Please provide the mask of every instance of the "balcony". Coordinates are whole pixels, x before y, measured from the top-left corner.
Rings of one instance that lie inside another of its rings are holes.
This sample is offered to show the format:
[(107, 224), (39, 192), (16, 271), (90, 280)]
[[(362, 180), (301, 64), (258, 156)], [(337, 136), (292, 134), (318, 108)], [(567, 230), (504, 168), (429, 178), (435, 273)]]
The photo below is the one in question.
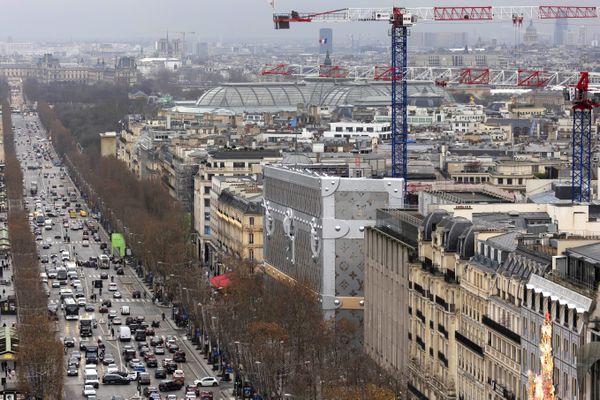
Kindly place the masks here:
[(520, 345), (521, 341), (520, 335), (514, 332), (486, 316), (483, 316), (482, 319), (483, 324), (501, 334), (516, 343)]
[(437, 355), (439, 360), (440, 360), (445, 367), (448, 368), (448, 360), (444, 354), (442, 352), (438, 351)]
[(463, 346), (468, 348), (482, 357), (484, 356), (483, 348), (475, 343), (465, 336), (460, 333), (461, 332), (456, 331), (455, 334), (456, 340)]
[(442, 325), (438, 323), (438, 327), (437, 327), (439, 332), (447, 339), (448, 339), (448, 332), (443, 325)]

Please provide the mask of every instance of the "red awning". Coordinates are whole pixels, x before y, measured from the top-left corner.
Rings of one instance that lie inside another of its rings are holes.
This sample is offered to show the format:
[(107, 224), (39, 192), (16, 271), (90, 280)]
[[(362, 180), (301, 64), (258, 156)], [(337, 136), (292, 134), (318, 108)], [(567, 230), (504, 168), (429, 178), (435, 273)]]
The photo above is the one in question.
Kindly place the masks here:
[(225, 274), (215, 276), (209, 280), (212, 286), (219, 289), (226, 288), (230, 286), (235, 275), (235, 273), (234, 272), (230, 272)]

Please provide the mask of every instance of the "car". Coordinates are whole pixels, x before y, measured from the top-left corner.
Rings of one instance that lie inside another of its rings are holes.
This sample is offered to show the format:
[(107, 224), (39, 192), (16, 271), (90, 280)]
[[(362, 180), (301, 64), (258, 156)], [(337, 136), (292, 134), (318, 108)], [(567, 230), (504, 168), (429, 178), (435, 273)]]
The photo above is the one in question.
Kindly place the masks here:
[(116, 292), (113, 292), (113, 298), (118, 299), (122, 298), (122, 294), (118, 291), (114, 291)]
[(98, 312), (101, 313), (108, 313), (109, 311), (108, 307), (105, 305), (101, 305), (99, 308)]
[(90, 396), (96, 396), (96, 391), (93, 386), (94, 385), (84, 385), (83, 392), (83, 396), (87, 398)]
[(125, 398), (123, 396), (119, 395), (113, 395), (111, 398), (111, 400), (125, 400)]
[(63, 340), (65, 348), (66, 347), (74, 347), (75, 345), (75, 340), (74, 338), (70, 336), (65, 336)]
[(51, 243), (45, 242), (44, 242), (42, 246), (43, 249), (50, 249), (51, 245)]
[(171, 374), (178, 369), (177, 365), (176, 361), (175, 363), (172, 359), (164, 359), (163, 362), (163, 368), (164, 366), (168, 374)]
[(84, 298), (79, 298), (77, 301), (78, 306), (81, 307), (86, 307), (87, 303), (86, 304), (86, 299)]
[(194, 384), (197, 388), (198, 386), (203, 387), (213, 386), (214, 387), (219, 386), (219, 381), (214, 377), (204, 377), (202, 378), (194, 381)]
[(92, 345), (92, 342), (88, 340), (83, 339), (79, 341), (79, 351), (84, 351), (88, 344)]
[(76, 365), (74, 366), (79, 367), (80, 361), (81, 360), (75, 357), (70, 357), (67, 363), (67, 365)]
[(149, 336), (154, 336), (155, 334), (155, 330), (153, 328), (149, 327), (147, 328), (146, 329), (146, 335)]
[(112, 324), (115, 325), (121, 325), (122, 323), (122, 321), (120, 317), (114, 317), (112, 320)]
[(95, 310), (95, 306), (93, 304), (87, 303), (85, 306), (85, 311), (88, 312), (94, 312)]
[(150, 385), (151, 381), (150, 375), (149, 374), (145, 372), (142, 372), (138, 374), (138, 378), (137, 379), (139, 384), (142, 385)]
[(124, 275), (124, 269), (121, 267), (120, 267), (116, 269), (116, 275)]
[(89, 247), (90, 243), (88, 239), (84, 239), (83, 241), (82, 239), (82, 246), (85, 247)]
[(139, 346), (138, 347), (138, 351), (139, 349), (140, 356), (145, 357), (146, 354), (152, 354), (148, 345), (144, 342), (139, 344), (141, 345)]
[(158, 364), (158, 360), (157, 360), (156, 356), (152, 355), (151, 357), (145, 358), (146, 362), (146, 366), (149, 368), (157, 368)]
[(158, 393), (158, 388), (154, 386), (148, 386), (144, 388), (142, 394), (146, 397), (151, 397), (149, 396), (153, 393)]
[(154, 353), (157, 355), (164, 355), (165, 353), (165, 349), (163, 345), (157, 345), (156, 347), (155, 345)]
[(108, 277), (109, 277), (107, 272), (101, 272), (100, 277), (102, 279), (108, 279)]
[(105, 353), (102, 363), (105, 365), (107, 365), (115, 363), (115, 359), (113, 355), (110, 353)]
[(154, 375), (156, 379), (164, 379), (167, 377), (167, 373), (165, 369), (165, 368), (159, 366), (155, 371)]
[(73, 350), (70, 355), (71, 358), (76, 358), (78, 360), (82, 359), (81, 358), (81, 352), (77, 350)]
[(40, 258), (41, 263), (47, 263), (49, 262), (49, 258), (48, 255), (44, 254), (45, 255), (41, 255)]
[(111, 319), (115, 319), (113, 318), (117, 317), (117, 311), (115, 310), (110, 310), (108, 314), (108, 318)]
[(155, 346), (163, 344), (164, 342), (163, 338), (160, 336), (156, 336), (152, 338), (151, 337), (150, 344), (151, 346)]
[(173, 360), (178, 363), (185, 362), (186, 362), (186, 353), (183, 351), (180, 350), (174, 353)]
[(116, 364), (112, 363), (113, 364), (108, 364), (106, 368), (106, 372), (107, 374), (111, 374), (119, 371), (119, 369)]
[(70, 377), (74, 376), (78, 376), (78, 366), (73, 364), (69, 364), (69, 365), (67, 368), (67, 376), (71, 376)]
[[(208, 391), (203, 391), (198, 394), (199, 398), (199, 400), (212, 400), (214, 399), (213, 394), (212, 392)], [(186, 400), (187, 400), (187, 392), (186, 394)], [(189, 399), (193, 399), (195, 398), (191, 398)]]
[(106, 385), (126, 385), (130, 384), (131, 380), (126, 377), (123, 377), (123, 376), (116, 373), (113, 373), (109, 374), (105, 374), (102, 379), (102, 383)]
[(143, 367), (143, 364), (139, 359), (135, 358), (129, 361), (129, 367), (133, 369)]
[[(197, 387), (192, 384), (188, 384), (184, 389), (184, 391), (186, 394), (187, 395), (188, 393), (192, 393), (195, 395), (193, 396), (198, 396), (200, 392), (200, 391)], [(194, 398), (195, 400), (195, 397)]]
[(177, 343), (172, 342), (167, 345), (168, 351), (171, 353), (177, 353), (175, 352), (179, 351), (179, 345), (178, 347)]
[(175, 391), (179, 390), (184, 386), (179, 382), (178, 382), (171, 380), (164, 380), (159, 383), (158, 389), (159, 387), (159, 391), (164, 392)]
[(109, 285), (109, 286), (108, 290), (112, 292), (117, 291), (118, 289), (117, 284), (113, 282), (112, 281)]

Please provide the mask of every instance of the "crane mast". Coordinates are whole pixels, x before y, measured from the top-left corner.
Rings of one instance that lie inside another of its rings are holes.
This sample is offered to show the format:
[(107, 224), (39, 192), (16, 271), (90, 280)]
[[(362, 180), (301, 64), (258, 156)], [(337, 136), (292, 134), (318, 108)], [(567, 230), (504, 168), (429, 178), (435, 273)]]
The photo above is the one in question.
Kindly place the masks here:
[[(408, 100), (408, 84), (407, 73), (408, 69), (407, 44), (408, 29), (418, 21), (479, 21), (512, 20), (513, 24), (522, 24), (525, 18), (549, 19), (570, 18), (581, 19), (598, 18), (597, 7), (593, 6), (487, 6), (394, 8), (344, 8), (321, 12), (305, 12), (277, 13), (273, 14), (273, 21), (276, 29), (289, 29), (291, 23), (306, 22), (334, 23), (349, 22), (388, 22), (391, 26), (391, 67), (378, 75), (383, 79), (391, 81), (392, 135), (392, 176), (403, 178), (406, 189), (408, 160), (407, 148), (408, 136), (407, 112)], [(590, 202), (591, 160), (591, 112), (596, 105), (587, 100), (583, 101), (579, 100), (573, 104), (573, 158), (572, 169), (573, 201)], [(459, 83), (474, 84), (488, 84), (490, 80), (490, 69), (467, 69), (461, 73)], [(519, 70), (517, 80), (521, 85), (538, 87), (546, 84), (549, 78), (541, 71), (531, 71)], [(587, 72), (576, 87), (579, 93), (587, 93)], [(576, 191), (576, 184), (582, 189)]]

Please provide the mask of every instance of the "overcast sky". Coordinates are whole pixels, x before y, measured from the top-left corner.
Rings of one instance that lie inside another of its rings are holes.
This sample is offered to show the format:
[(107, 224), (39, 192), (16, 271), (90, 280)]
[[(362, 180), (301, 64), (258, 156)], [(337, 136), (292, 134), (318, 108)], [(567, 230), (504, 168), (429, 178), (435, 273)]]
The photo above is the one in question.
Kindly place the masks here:
[[(164, 34), (167, 29), (171, 31), (196, 31), (195, 40), (220, 39), (252, 39), (274, 37), (289, 39), (314, 36), (320, 26), (316, 24), (295, 24), (289, 32), (275, 32), (271, 20), (272, 10), (267, 0), (0, 0), (0, 42), (11, 36), (14, 41), (39, 40), (97, 39), (102, 40), (155, 38)], [(342, 7), (364, 7), (402, 5), (408, 7), (435, 5), (514, 5), (526, 3), (530, 5), (549, 4), (544, 1), (495, 0), (491, 2), (462, 0), (458, 1), (408, 0), (402, 1), (379, 0), (274, 0), (276, 11), (287, 12), (293, 9), (300, 11), (318, 11)], [(387, 28), (383, 29), (381, 24), (343, 24), (335, 26), (336, 34), (386, 37)], [(473, 32), (479, 29), (486, 29), (489, 33), (498, 28), (497, 24), (428, 23), (421, 26), (419, 30), (466, 30)], [(561, 1), (549, 2), (559, 4), (595, 5), (593, 1), (581, 0)], [(540, 24), (540, 28), (550, 27), (551, 22)], [(592, 26), (598, 26), (600, 22), (596, 20)]]

